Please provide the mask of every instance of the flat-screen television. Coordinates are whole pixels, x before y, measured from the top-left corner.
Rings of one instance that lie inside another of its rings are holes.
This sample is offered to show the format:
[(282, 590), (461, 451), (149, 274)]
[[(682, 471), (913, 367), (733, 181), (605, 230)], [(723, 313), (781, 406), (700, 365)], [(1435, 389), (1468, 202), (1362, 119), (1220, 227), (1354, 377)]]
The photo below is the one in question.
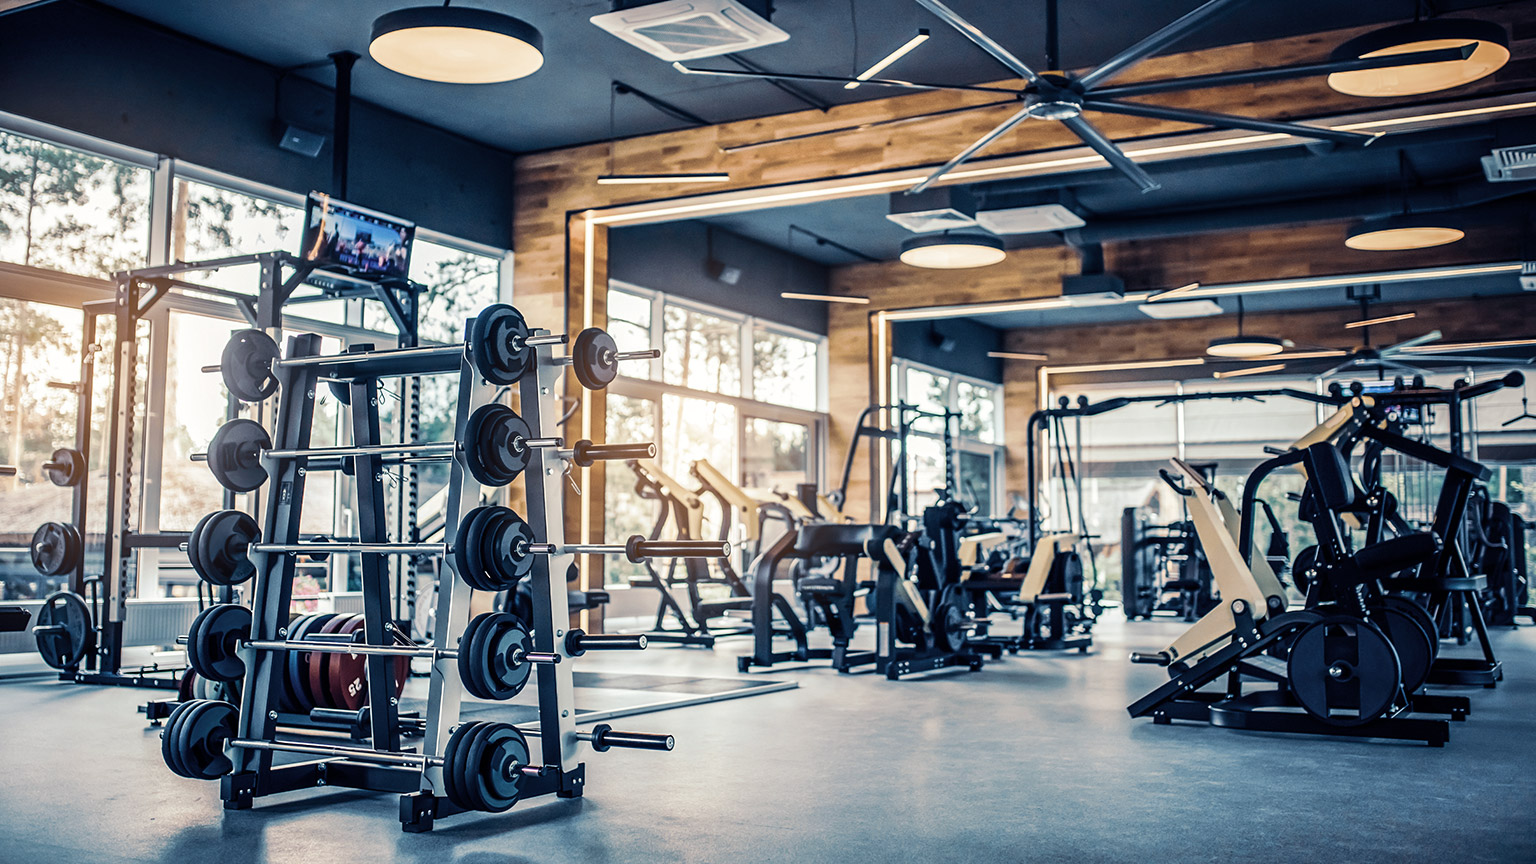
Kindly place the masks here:
[(305, 260), (355, 276), (372, 279), (389, 278), (407, 279), (410, 253), (415, 227), (414, 223), (335, 199), (313, 191), (308, 197), (301, 255)]

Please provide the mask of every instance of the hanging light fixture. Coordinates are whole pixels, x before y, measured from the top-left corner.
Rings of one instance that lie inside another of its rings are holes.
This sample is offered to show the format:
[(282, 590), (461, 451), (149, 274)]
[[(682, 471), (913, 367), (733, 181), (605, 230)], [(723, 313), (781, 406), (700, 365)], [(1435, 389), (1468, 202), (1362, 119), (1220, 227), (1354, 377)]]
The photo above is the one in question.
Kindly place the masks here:
[(1384, 68), (1331, 73), (1327, 79), (1328, 85), (1338, 92), (1365, 97), (1390, 97), (1422, 94), (1461, 86), (1488, 76), (1505, 65), (1510, 57), (1507, 32), (1500, 24), (1470, 19), (1433, 18), (1398, 24), (1364, 34), (1339, 46), (1329, 58), (1335, 62), (1460, 47), (1464, 49), (1464, 59)]
[(1286, 348), (1284, 341), (1277, 338), (1244, 334), (1243, 329), (1245, 313), (1242, 295), (1237, 296), (1238, 332), (1235, 337), (1226, 337), (1210, 340), (1206, 353), (1212, 356), (1231, 359), (1243, 359), (1268, 356), (1280, 353)]
[(384, 14), (374, 21), (369, 51), (374, 60), (390, 70), (415, 78), (446, 83), (471, 84), (509, 82), (536, 72), (544, 63), (542, 35), (535, 27), (515, 17), (485, 9), (452, 7), (446, 2), (441, 6), (408, 7)]
[(996, 237), (973, 233), (947, 234), (911, 238), (901, 244), (900, 260), (907, 265), (932, 269), (964, 269), (988, 266), (1001, 262), (1006, 256), (1002, 240)]
[(1435, 214), (1404, 214), (1363, 221), (1349, 231), (1344, 244), (1350, 248), (1367, 251), (1395, 251), (1427, 248), (1444, 245), (1461, 240), (1466, 232), (1444, 216)]

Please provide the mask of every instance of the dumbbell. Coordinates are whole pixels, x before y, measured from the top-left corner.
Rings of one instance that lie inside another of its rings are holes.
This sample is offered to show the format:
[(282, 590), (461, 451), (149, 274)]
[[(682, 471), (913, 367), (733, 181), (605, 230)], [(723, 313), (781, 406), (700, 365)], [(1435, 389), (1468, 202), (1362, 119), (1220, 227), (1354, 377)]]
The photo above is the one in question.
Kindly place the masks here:
[(263, 485), (268, 475), (261, 459), (305, 458), (305, 470), (347, 470), (351, 463), (347, 457), (378, 455), (382, 464), (418, 463), (451, 460), (456, 452), (463, 452), (468, 471), (481, 485), (499, 487), (510, 483), (526, 469), (534, 449), (556, 448), (559, 456), (586, 468), (597, 461), (655, 457), (654, 444), (597, 444), (586, 440), (578, 441), (571, 450), (562, 449), (562, 438), (534, 438), (529, 427), (511, 408), (496, 402), (478, 407), (468, 420), (464, 442), (418, 442), (402, 444), (275, 450), (263, 426), (244, 417), (229, 421), (219, 427), (206, 452), (191, 454), (192, 461), (206, 461), (219, 484), (236, 492), (249, 492)]
[[(261, 330), (236, 331), (223, 351), (220, 365), (204, 367), (205, 372), (219, 371), (227, 388), (239, 399), (249, 402), (262, 401), (277, 392), (276, 368), (319, 367), (323, 377), (334, 380), (457, 372), (466, 351), (477, 375), (498, 386), (511, 386), (535, 368), (538, 346), (565, 344), (570, 340), (563, 334), (534, 336), (520, 312), (508, 304), (494, 304), (485, 308), (473, 319), (467, 341), (448, 345), (352, 352), (348, 354), (281, 359), (277, 343)], [(592, 327), (576, 336), (570, 356), (555, 360), (558, 365), (571, 365), (580, 383), (589, 389), (603, 389), (617, 375), (617, 362), (658, 357), (657, 351), (619, 352), (607, 333)]]

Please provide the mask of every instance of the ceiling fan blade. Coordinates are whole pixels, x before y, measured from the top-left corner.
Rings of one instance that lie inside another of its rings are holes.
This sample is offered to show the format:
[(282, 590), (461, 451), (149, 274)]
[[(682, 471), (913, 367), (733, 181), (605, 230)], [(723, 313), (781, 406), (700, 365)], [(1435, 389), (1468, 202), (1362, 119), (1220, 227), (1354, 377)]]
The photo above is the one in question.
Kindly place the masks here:
[[(684, 74), (705, 76), (767, 80), (783, 80), (845, 84), (858, 80), (850, 77), (806, 74), (714, 69), (701, 69), (688, 67), (679, 62), (673, 62), (673, 67)], [(949, 91), (995, 93), (1017, 96), (1020, 91), (1012, 89), (982, 86), (937, 84), (880, 78), (863, 79), (859, 84), (931, 91)]]
[(1085, 119), (1080, 116), (1061, 121), (1089, 146), (1129, 179), (1144, 193), (1161, 188), (1160, 184), (1152, 178), (1111, 140)]
[(862, 131), (869, 129), (902, 124), (944, 116), (1017, 104), (1017, 99), (1008, 99), (965, 106), (920, 114), (837, 127), (775, 138), (720, 146), (723, 153), (731, 153), (771, 145), (819, 137)]
[(1382, 354), (1400, 351), (1438, 341), (1442, 336), (1441, 330), (1433, 330), (1425, 334), (1379, 349)]
[(1180, 40), (1189, 33), (1207, 23), (1219, 14), (1228, 11), (1245, 0), (1211, 0), (1155, 32), (1101, 64), (1079, 79), (1081, 86), (1087, 89), (1120, 73)]
[(917, 0), (918, 3), (965, 36), (1004, 65), (1032, 84), (1039, 79), (1039, 75), (1026, 64), (989, 37), (985, 33), (938, 0)]
[(1278, 121), (1272, 121), (1227, 114), (1095, 98), (1084, 99), (1083, 106), (1086, 110), (1174, 121), (1222, 128), (1243, 129), (1335, 141), (1341, 143), (1367, 145), (1382, 133), (1367, 134)]
[(920, 192), (967, 160), (1018, 124), (1029, 117), (1028, 109), (1023, 109), (990, 131), (927, 177), (909, 189), (907, 194), (914, 194)]
[(1525, 362), (1525, 358), (1513, 357), (1482, 356), (1434, 353), (1406, 352), (1415, 362), (1444, 361), (1459, 363), (1465, 363), (1508, 366)]
[(1351, 71), (1360, 71), (1414, 65), (1465, 60), (1475, 48), (1472, 42), (1462, 46), (1332, 62), (1309, 63), (1267, 68), (1217, 73), (1134, 83), (1098, 89), (1092, 94), (1095, 98), (1116, 99), (1215, 87), (1257, 84)]
[(1324, 378), (1335, 376), (1357, 365), (1357, 358), (1352, 357), (1317, 376)]

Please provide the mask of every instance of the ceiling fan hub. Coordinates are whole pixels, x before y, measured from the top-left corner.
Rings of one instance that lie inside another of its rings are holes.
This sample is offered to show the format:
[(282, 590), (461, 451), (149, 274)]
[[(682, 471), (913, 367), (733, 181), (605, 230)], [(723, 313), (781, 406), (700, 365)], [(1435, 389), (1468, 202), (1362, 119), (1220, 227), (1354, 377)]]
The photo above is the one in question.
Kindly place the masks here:
[(1062, 121), (1080, 116), (1083, 111), (1081, 91), (1071, 79), (1050, 73), (1042, 75), (1024, 91), (1025, 110), (1028, 116), (1035, 119)]

